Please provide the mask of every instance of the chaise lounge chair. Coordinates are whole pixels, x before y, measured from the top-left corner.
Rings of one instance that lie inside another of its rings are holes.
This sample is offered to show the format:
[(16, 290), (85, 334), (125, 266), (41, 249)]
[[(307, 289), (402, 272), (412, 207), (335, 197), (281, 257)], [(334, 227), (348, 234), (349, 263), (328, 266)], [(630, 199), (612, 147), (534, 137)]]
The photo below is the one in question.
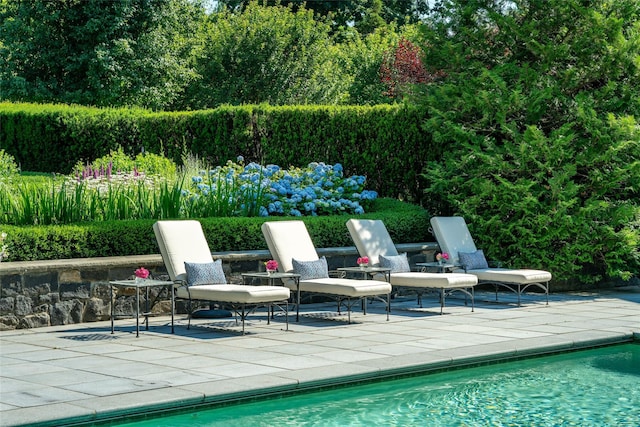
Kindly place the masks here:
[(434, 217), (430, 220), (434, 234), (442, 251), (449, 253), (450, 261), (456, 264), (461, 265), (465, 272), (477, 276), (480, 284), (486, 283), (495, 285), (496, 291), (496, 301), (498, 297), (498, 287), (503, 287), (517, 294), (517, 305), (521, 306), (521, 295), (531, 286), (537, 287), (544, 291), (548, 306), (549, 282), (552, 277), (551, 273), (543, 270), (523, 269), (490, 268), (482, 250), (477, 249), (463, 217)]
[(405, 254), (399, 254), (383, 222), (379, 220), (366, 220), (350, 219), (346, 224), (360, 256), (368, 256), (371, 266), (391, 267), (390, 282), (394, 286), (410, 290), (418, 295), (418, 302), (422, 308), (422, 294), (426, 292), (437, 292), (440, 299), (440, 314), (443, 314), (446, 297), (455, 292), (462, 292), (471, 299), (472, 312), (474, 309), (474, 287), (477, 283), (477, 278), (473, 275), (461, 273), (443, 273), (411, 272)]
[(275, 304), (284, 310), (288, 331), (288, 300), (290, 296), (290, 290), (280, 286), (256, 286), (227, 284), (220, 260), (214, 262), (200, 222), (193, 220), (177, 220), (173, 221), (159, 221), (154, 224), (153, 228), (164, 262), (170, 277), (174, 284), (172, 295), (172, 306), (176, 297), (189, 300), (189, 329), (193, 310), (193, 301), (219, 302), (232, 309), (242, 319), (242, 334), (245, 334), (245, 318), (261, 305), (271, 308)]
[(337, 298), (339, 312), (341, 303), (346, 303), (349, 324), (352, 305), (357, 301), (364, 300), (368, 297), (376, 297), (384, 300), (381, 296), (386, 296), (387, 321), (389, 317), (391, 285), (387, 281), (369, 280), (361, 280), (329, 277), (326, 259), (319, 258), (313, 243), (304, 222), (300, 221), (275, 221), (262, 223), (262, 231), (271, 254), (278, 263), (278, 269), (283, 272), (301, 274), (299, 281), (285, 281), (285, 286), (296, 291), (297, 321), (299, 320), (299, 311), (302, 292), (328, 295)]

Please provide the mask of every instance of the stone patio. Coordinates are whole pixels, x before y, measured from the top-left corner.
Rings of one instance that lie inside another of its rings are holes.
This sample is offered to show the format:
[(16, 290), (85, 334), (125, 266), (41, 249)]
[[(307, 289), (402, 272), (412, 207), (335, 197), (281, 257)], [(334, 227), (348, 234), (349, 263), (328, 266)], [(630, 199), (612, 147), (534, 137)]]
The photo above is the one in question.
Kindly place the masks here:
[(398, 297), (392, 301), (391, 319), (387, 322), (382, 303), (371, 303), (366, 317), (359, 311), (352, 314), (352, 324), (346, 324), (346, 312), (338, 316), (332, 303), (304, 305), (300, 323), (290, 316), (290, 330), (285, 332), (284, 316), (279, 315), (268, 325), (264, 310), (252, 315), (247, 324), (247, 335), (243, 336), (233, 319), (197, 319), (188, 330), (184, 316), (177, 320), (175, 334), (170, 334), (169, 318), (152, 318), (151, 326), (135, 338), (135, 319), (116, 320), (116, 332), (111, 335), (110, 322), (103, 322), (0, 332), (0, 422), (2, 426), (35, 425), (56, 426), (95, 422), (119, 416), (149, 413), (157, 409), (193, 406), (274, 393), (286, 392), (402, 374), (414, 373), (499, 359), (505, 359), (640, 339), (640, 287), (633, 286), (598, 292), (551, 294), (548, 307), (540, 294), (525, 295), (523, 307), (514, 306), (515, 297), (503, 292), (497, 304), (491, 292), (477, 294), (475, 313), (460, 299), (448, 298), (444, 316), (439, 315), (439, 304), (434, 297), (425, 297), (423, 309), (417, 308), (414, 297)]

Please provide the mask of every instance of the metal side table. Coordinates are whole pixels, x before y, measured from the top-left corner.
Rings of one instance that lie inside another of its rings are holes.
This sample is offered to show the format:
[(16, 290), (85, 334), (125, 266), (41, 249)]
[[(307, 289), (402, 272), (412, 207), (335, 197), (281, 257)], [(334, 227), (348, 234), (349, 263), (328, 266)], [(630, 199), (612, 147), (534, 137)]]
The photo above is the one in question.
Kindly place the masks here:
[(149, 288), (154, 287), (168, 287), (171, 297), (171, 333), (174, 333), (174, 310), (173, 287), (174, 283), (170, 281), (165, 281), (149, 279), (143, 279), (139, 280), (128, 280), (110, 281), (111, 321), (111, 333), (114, 334), (114, 302), (113, 287), (132, 288), (136, 288), (136, 337), (139, 337), (140, 300), (140, 290), (144, 288), (146, 292), (145, 311), (141, 314), (145, 318), (146, 330), (149, 329), (149, 319), (150, 314), (149, 299)]
[[(294, 281), (297, 290), (296, 307), (296, 322), (299, 322), (300, 287), (299, 285), (300, 279), (300, 274), (279, 272), (275, 271), (276, 272), (255, 272), (241, 273), (243, 280), (243, 284), (246, 284), (247, 279), (258, 279), (267, 281), (268, 285), (273, 286), (284, 285), (282, 282), (283, 279), (290, 279)], [(276, 281), (279, 281), (278, 285)], [(272, 312), (272, 318), (273, 316), (273, 310)]]

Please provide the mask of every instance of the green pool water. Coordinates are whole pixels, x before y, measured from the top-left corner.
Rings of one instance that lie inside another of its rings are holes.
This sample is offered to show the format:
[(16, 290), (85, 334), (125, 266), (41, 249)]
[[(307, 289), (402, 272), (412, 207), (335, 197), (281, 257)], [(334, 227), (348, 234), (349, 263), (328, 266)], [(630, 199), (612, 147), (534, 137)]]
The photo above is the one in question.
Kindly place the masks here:
[(420, 426), (640, 426), (640, 344), (626, 344), (516, 361), (422, 375), (413, 377), (339, 388), (210, 409), (198, 409), (191, 412), (111, 425), (136, 427), (159, 426), (225, 426)]

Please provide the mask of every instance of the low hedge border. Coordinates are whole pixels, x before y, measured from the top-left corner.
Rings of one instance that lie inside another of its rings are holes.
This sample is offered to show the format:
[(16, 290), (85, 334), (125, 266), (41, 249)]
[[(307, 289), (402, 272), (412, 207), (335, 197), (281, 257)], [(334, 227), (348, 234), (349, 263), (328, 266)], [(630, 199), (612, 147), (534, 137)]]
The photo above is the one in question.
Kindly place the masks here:
[[(89, 223), (59, 226), (33, 226), (25, 227), (3, 226), (2, 231), (6, 232), (9, 256), (6, 261), (24, 261), (157, 254), (159, 249), (151, 227), (156, 220), (138, 220)], [(199, 218), (212, 251), (234, 251), (268, 249), (260, 228), (264, 221), (301, 219), (305, 222), (316, 247), (340, 247), (354, 245), (344, 224), (352, 216), (344, 215), (322, 217), (301, 217)], [(433, 240), (429, 231), (429, 214), (421, 207), (391, 199), (376, 199), (373, 204), (372, 212), (358, 216), (360, 218), (379, 219), (384, 221), (395, 243), (407, 243)]]

